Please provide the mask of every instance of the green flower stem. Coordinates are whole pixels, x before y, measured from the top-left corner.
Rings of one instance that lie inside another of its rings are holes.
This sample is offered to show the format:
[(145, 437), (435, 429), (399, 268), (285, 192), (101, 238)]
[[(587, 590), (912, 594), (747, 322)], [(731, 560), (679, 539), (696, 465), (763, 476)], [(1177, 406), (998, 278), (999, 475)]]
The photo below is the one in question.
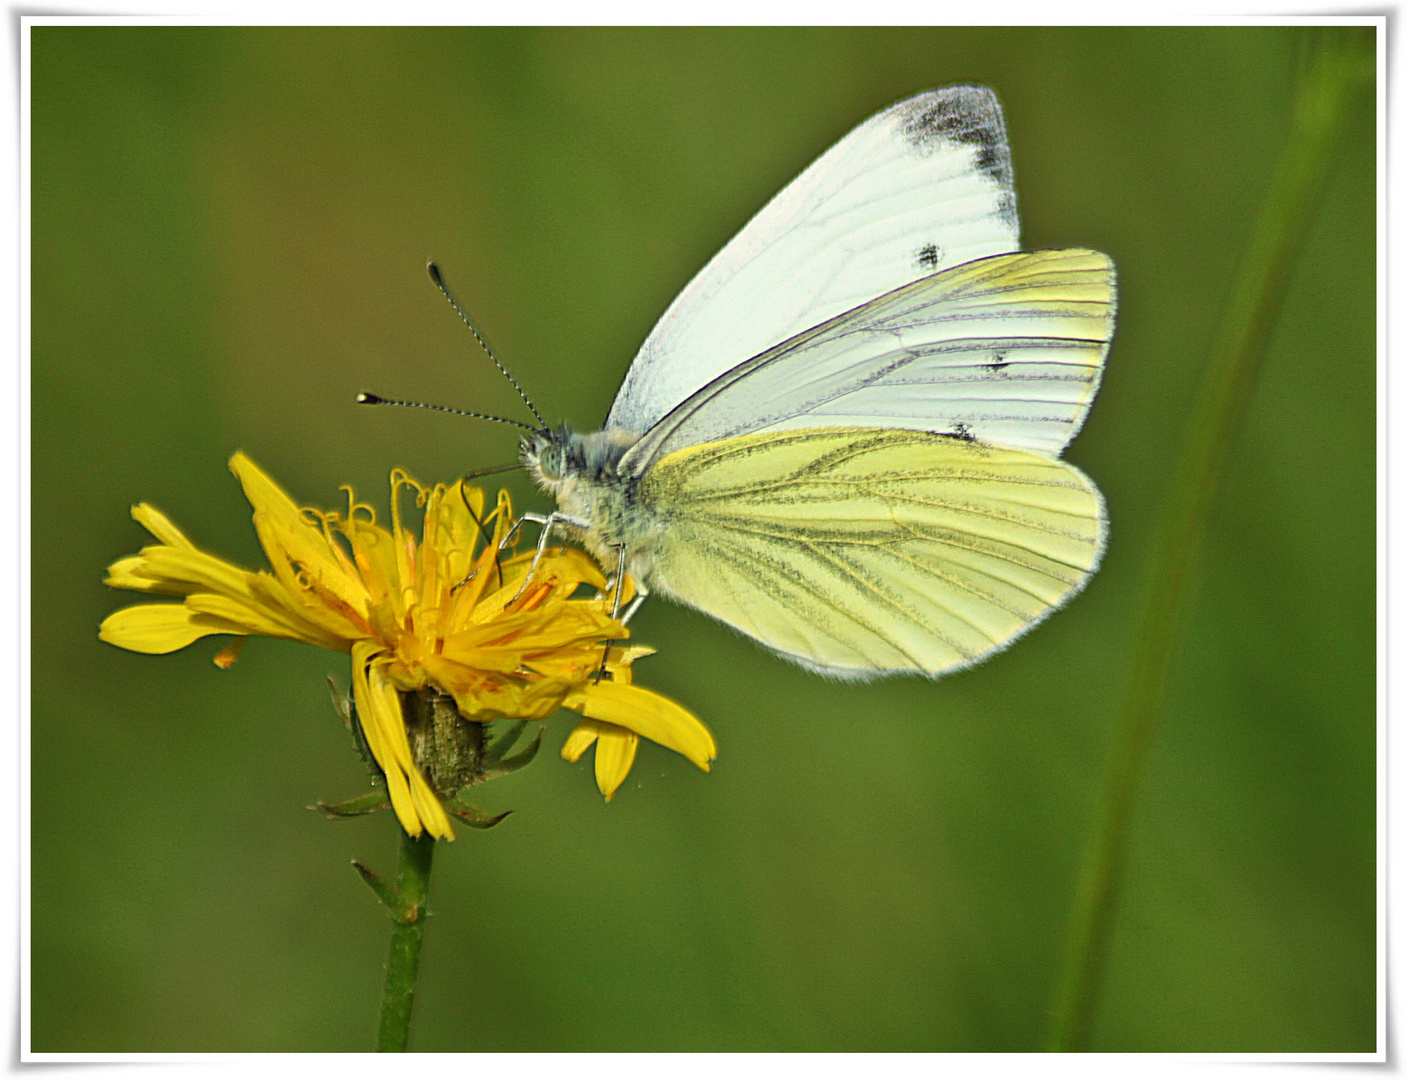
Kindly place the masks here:
[(409, 1030), (426, 915), (426, 904), (435, 840), (426, 834), (414, 839), (402, 831), (399, 876), (400, 911), (393, 911), (395, 921), (387, 964), (377, 1045), (377, 1052), (405, 1052), (408, 1046)]
[(1138, 786), (1161, 709), (1188, 603), (1192, 573), (1210, 509), (1233, 439), (1244, 417), (1300, 249), (1353, 110), (1374, 82), (1375, 44), (1371, 28), (1334, 28), (1317, 32), (1299, 80), (1289, 136), (1215, 338), (1190, 419), (1143, 605), (1141, 624), (1134, 641), (1133, 678), (1115, 735), (1096, 821), (1080, 871), (1056, 993), (1048, 1049), (1059, 1051), (1083, 1050), (1087, 1042), (1113, 916)]

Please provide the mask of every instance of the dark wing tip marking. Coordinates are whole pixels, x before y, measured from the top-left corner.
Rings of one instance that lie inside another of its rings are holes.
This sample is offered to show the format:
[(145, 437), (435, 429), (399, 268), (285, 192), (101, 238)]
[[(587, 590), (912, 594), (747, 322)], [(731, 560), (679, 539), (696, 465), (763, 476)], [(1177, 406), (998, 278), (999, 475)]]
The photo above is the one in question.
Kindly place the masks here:
[(1003, 113), (995, 93), (987, 87), (961, 85), (923, 94), (896, 106), (901, 134), (914, 149), (925, 154), (954, 143), (976, 148), (976, 166), (1001, 187), (1000, 213), (1008, 219), (1013, 219), (1016, 212), (1010, 155)]
[(900, 130), (911, 146), (921, 151), (931, 151), (953, 142), (978, 147), (978, 166), (1004, 181), (1010, 163), (1003, 115), (995, 93), (988, 88), (975, 86), (955, 86), (917, 96), (899, 105)]

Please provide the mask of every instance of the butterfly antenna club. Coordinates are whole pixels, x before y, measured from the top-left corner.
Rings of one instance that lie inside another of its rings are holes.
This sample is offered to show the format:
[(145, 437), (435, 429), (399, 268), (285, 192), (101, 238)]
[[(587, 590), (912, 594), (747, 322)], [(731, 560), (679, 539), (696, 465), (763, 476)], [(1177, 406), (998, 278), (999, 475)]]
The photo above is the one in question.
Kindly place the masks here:
[(536, 434), (539, 430), (519, 421), (501, 417), (432, 404), (392, 399), (388, 399), (371, 393), (361, 392), (356, 395), (356, 403), (364, 405), (386, 405), (418, 408), (471, 418), (491, 421), (511, 425)]
[(514, 388), (537, 420), (542, 430), (549, 426), (532, 403), (522, 387), (506, 368), (493, 351), (468, 313), (458, 301), (448, 287), (437, 264), (432, 260), (427, 263), (427, 270), (433, 282), (469, 329), (478, 343), (498, 369)]

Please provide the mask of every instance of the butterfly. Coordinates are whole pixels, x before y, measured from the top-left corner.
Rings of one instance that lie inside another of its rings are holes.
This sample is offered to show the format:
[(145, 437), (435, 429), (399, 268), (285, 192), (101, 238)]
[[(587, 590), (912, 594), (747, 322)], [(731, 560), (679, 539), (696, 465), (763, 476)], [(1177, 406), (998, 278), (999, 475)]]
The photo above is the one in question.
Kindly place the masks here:
[(984, 86), (952, 86), (902, 100), (859, 125), (773, 198), (684, 288), (638, 350), (600, 433), (542, 426), (522, 439), (521, 459), (558, 508), (543, 518), (540, 552), (556, 529), (565, 529), (622, 579), (711, 615), (789, 660), (828, 676), (856, 680), (900, 672), (937, 676), (975, 663), (1012, 643), (1080, 590), (1099, 564), (1108, 530), (1104, 502), (1093, 481), (1058, 456), (1082, 425), (1095, 396), (1113, 332), (1116, 276), (1108, 256), (1083, 249), (1022, 252), (1007, 132), (996, 94)]

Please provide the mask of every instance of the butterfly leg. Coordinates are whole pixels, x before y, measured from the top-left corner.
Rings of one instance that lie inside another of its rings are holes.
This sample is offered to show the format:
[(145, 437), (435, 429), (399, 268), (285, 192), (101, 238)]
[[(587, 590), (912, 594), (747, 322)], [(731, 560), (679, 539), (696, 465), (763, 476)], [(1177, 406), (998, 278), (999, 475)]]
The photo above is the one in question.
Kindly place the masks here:
[[(619, 619), (623, 583), (625, 572), (625, 562), (626, 550), (624, 545), (618, 545), (618, 562), (614, 585), (614, 594), (611, 619)], [(595, 674), (594, 681), (598, 684), (604, 677), (610, 649), (614, 641), (606, 640), (599, 668)]]
[(625, 558), (626, 550), (624, 545), (618, 545), (618, 563), (614, 586), (614, 595), (612, 611), (612, 619), (617, 619), (619, 615), (623, 582), (625, 574)]
[[(546, 532), (555, 526), (557, 520), (565, 520), (565, 515), (559, 515), (555, 513), (545, 516), (533, 513), (525, 513), (517, 518), (498, 546), (500, 551), (515, 542), (517, 535), (524, 523), (535, 523), (545, 527)], [(579, 524), (573, 518), (572, 524)]]
[[(501, 552), (514, 542), (522, 526), (526, 521), (540, 524), (548, 524), (551, 519), (537, 514), (528, 513), (517, 518), (499, 543), (496, 555), (501, 557)], [(474, 577), (477, 571), (473, 571), (454, 586), (455, 590), (459, 589)], [(541, 548), (545, 546), (544, 540), (539, 545), (539, 560)], [(535, 570), (537, 563), (535, 559), (531, 569)], [(500, 562), (500, 558), (495, 558), (495, 565)], [(497, 567), (501, 576), (501, 566)]]
[(553, 531), (560, 525), (581, 529), (589, 528), (589, 521), (554, 512), (545, 517), (535, 514), (525, 514), (521, 516), (499, 545), (500, 552), (512, 539), (524, 521), (540, 524), (542, 529), (532, 563), (514, 600), (518, 599), (526, 589), (533, 577), (548, 545)]
[(637, 581), (634, 584), (636, 594), (620, 619), (621, 623), (627, 625), (635, 613), (650, 594), (648, 589), (641, 582)]

